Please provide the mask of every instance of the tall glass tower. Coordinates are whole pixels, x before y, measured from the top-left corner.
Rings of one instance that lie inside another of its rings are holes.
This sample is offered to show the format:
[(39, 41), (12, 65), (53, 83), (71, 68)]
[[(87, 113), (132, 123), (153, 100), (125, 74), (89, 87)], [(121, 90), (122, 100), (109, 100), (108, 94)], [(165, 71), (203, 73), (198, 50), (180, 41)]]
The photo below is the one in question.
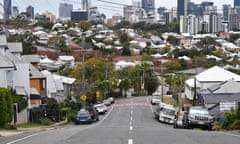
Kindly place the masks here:
[(234, 0), (234, 7), (239, 6), (240, 6), (240, 0)]
[(12, 0), (5, 0), (3, 1), (4, 9), (4, 19), (7, 20), (10, 18), (12, 11), (11, 12), (12, 6)]
[(180, 19), (180, 16), (186, 16), (188, 13), (188, 6), (190, 2), (190, 0), (178, 0), (177, 3), (177, 14), (178, 12), (177, 16), (178, 14), (178, 19)]

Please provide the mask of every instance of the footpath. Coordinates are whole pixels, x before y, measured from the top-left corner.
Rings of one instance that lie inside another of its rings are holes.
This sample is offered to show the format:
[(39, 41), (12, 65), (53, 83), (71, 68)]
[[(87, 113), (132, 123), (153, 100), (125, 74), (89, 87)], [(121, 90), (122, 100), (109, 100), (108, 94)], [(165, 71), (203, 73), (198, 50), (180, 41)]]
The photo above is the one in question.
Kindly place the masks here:
[(38, 127), (30, 128), (18, 128), (14, 130), (8, 130), (0, 129), (0, 138), (2, 137), (13, 136), (11, 135), (16, 135), (29, 132), (34, 132), (46, 130), (57, 128), (62, 125), (68, 123), (65, 121), (61, 121), (63, 122), (54, 123), (53, 125), (47, 126)]

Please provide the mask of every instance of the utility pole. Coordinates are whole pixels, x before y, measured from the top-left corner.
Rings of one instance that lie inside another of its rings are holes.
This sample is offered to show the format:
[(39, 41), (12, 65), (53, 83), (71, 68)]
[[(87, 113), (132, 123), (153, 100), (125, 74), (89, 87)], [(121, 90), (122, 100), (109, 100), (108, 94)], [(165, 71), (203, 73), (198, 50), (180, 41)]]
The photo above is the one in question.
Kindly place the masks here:
[(160, 65), (161, 71), (161, 101), (164, 102), (163, 89), (163, 69), (162, 64)]
[[(85, 64), (84, 66), (85, 58), (85, 51), (84, 53), (85, 47), (85, 36), (82, 36), (82, 43), (81, 41), (82, 49), (82, 96), (85, 95)], [(85, 106), (85, 100), (84, 102), (84, 108)]]

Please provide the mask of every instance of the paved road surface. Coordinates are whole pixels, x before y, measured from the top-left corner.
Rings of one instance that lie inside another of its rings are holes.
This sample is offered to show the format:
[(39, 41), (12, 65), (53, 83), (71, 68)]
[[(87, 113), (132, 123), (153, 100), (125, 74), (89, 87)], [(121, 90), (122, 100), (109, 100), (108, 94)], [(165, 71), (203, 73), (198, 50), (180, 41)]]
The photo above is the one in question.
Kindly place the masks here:
[(50, 130), (34, 133), (30, 133), (8, 137), (0, 138), (0, 143), (3, 144), (236, 144), (240, 143), (240, 135), (237, 135), (220, 132), (209, 131), (195, 130), (173, 129), (171, 125), (160, 123), (153, 118), (152, 107), (149, 101), (149, 97), (136, 97), (117, 101), (113, 106), (109, 108), (109, 111), (106, 115), (102, 116), (100, 121), (96, 123), (89, 125), (75, 125), (62, 128), (58, 129)]

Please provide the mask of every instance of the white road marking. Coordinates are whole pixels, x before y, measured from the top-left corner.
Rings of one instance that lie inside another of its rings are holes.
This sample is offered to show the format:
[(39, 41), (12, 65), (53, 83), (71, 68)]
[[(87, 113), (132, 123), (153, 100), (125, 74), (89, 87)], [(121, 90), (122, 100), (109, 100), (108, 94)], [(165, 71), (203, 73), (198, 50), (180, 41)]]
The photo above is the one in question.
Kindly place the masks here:
[(129, 130), (133, 130), (133, 128), (134, 127), (130, 126)]
[[(11, 141), (5, 144), (13, 144), (20, 141), (33, 137), (47, 132), (49, 131), (44, 131), (42, 132), (36, 133), (22, 138), (14, 140), (15, 141)], [(97, 126), (103, 122), (110, 114), (113, 108), (112, 106), (111, 108), (107, 114), (106, 114), (102, 120), (97, 123), (93, 125), (91, 125), (85, 128), (84, 130)]]
[(20, 141), (33, 137), (38, 135), (42, 133), (44, 132), (41, 132), (41, 133), (37, 133), (24, 137), (10, 142), (6, 143), (7, 144), (13, 144)]
[[(154, 113), (153, 107), (151, 104), (150, 108), (153, 114), (153, 111)], [(149, 98), (146, 98), (147, 103), (150, 103)]]
[(128, 144), (133, 144), (133, 139), (128, 139)]

